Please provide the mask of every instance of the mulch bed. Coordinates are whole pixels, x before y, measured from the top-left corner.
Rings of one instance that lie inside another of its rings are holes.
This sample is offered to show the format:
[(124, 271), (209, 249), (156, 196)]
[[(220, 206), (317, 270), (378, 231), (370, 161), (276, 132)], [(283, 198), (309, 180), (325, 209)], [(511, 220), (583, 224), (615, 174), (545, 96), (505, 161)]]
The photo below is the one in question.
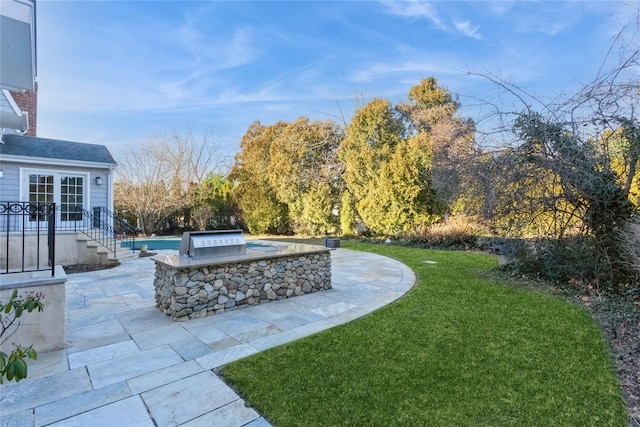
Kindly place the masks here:
[[(97, 271), (114, 268), (120, 265), (120, 261), (114, 261), (106, 264), (79, 264), (63, 266), (66, 274), (70, 274)], [(144, 253), (140, 253), (138, 257), (150, 257), (158, 254), (154, 252), (146, 252)]]
[(118, 262), (113, 262), (106, 264), (78, 264), (63, 266), (64, 270), (66, 274), (70, 274), (88, 272), (98, 271), (113, 268), (118, 266), (121, 264)]
[(581, 302), (591, 313), (600, 326), (608, 340), (625, 399), (627, 403), (630, 415), (630, 427), (640, 427), (640, 304), (636, 301), (623, 300), (612, 297), (581, 297)]

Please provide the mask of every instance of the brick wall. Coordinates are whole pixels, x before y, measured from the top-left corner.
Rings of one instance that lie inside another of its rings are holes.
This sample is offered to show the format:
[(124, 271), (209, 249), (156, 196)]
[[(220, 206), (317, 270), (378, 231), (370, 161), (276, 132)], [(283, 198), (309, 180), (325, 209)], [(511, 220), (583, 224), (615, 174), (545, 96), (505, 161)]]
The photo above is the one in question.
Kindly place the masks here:
[(37, 93), (38, 89), (37, 82), (34, 82), (34, 91), (27, 91), (23, 93), (15, 92), (10, 92), (22, 111), (26, 111), (28, 114), (28, 120), (29, 128), (25, 135), (33, 136), (37, 136)]

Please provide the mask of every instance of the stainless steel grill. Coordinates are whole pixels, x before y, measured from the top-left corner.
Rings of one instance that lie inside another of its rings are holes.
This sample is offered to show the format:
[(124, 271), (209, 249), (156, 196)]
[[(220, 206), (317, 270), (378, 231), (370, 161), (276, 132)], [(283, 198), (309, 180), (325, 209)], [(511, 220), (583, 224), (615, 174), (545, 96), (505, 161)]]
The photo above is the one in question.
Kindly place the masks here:
[(241, 230), (215, 230), (213, 231), (187, 232), (183, 233), (179, 249), (179, 256), (187, 256), (191, 258), (210, 258), (246, 254), (246, 241)]

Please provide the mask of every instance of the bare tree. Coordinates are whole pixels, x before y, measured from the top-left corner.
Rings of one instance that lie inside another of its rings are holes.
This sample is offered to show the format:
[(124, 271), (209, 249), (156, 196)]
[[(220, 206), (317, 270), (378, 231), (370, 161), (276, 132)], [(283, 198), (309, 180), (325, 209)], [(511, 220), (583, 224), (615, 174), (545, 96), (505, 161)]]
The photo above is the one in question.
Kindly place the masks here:
[[(493, 104), (495, 111), (489, 116), (497, 126), (483, 136), (493, 139), (492, 147), (503, 147), (493, 153), (491, 161), (485, 161), (486, 171), (498, 164), (509, 165), (503, 173), (493, 174), (484, 197), (495, 197), (499, 193), (503, 198), (488, 204), (497, 209), (507, 207), (509, 218), (530, 216), (532, 222), (537, 215), (547, 221), (557, 233), (554, 237), (562, 237), (567, 230), (582, 232), (594, 238), (599, 261), (608, 266), (611, 278), (626, 273), (619, 268), (626, 265), (621, 259), (625, 256), (620, 245), (620, 234), (628, 230), (627, 223), (637, 215), (638, 206), (633, 194), (639, 183), (638, 172), (640, 153), (640, 121), (637, 115), (640, 104), (640, 85), (637, 78), (637, 70), (640, 65), (640, 45), (637, 29), (629, 34), (623, 30), (614, 39), (608, 58), (612, 58), (615, 51), (621, 52), (614, 66), (608, 69), (604, 66), (590, 83), (586, 84), (573, 96), (544, 101), (515, 85), (488, 74), (481, 75), (494, 83), (513, 101), (507, 106)], [(636, 42), (627, 44), (629, 37)]]
[(208, 173), (222, 167), (224, 160), (218, 153), (216, 142), (210, 131), (197, 136), (190, 130), (183, 134), (163, 134), (159, 139), (151, 140), (140, 146), (132, 148), (126, 156), (119, 161), (114, 196), (116, 209), (135, 213), (138, 224), (144, 235), (166, 229), (169, 223), (177, 217), (184, 217), (188, 211), (190, 200), (189, 193), (192, 188), (203, 182)]

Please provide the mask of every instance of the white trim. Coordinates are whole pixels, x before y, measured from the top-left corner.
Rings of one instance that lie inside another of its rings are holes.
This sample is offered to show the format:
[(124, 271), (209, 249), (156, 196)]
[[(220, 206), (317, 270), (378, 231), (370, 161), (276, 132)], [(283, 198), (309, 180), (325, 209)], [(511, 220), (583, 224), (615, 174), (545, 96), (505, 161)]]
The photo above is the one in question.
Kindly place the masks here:
[(3, 162), (22, 163), (28, 163), (36, 165), (59, 166), (75, 166), (90, 167), (100, 169), (107, 169), (111, 170), (118, 165), (114, 163), (97, 162), (74, 160), (62, 159), (35, 157), (8, 155), (3, 155), (2, 158)]
[(60, 176), (81, 176), (85, 179), (84, 190), (85, 191), (83, 205), (84, 209), (89, 210), (90, 206), (91, 188), (91, 173), (86, 171), (69, 171), (53, 169), (38, 169), (27, 167), (19, 167), (19, 197), (22, 202), (28, 202), (29, 190), (24, 186), (25, 180), (25, 174), (28, 178), (29, 174), (54, 175), (54, 201), (58, 204), (59, 193), (60, 189), (57, 180)]
[(32, 24), (33, 10), (34, 4), (32, 1), (16, 0), (11, 1), (2, 1), (2, 10), (0, 11), (0, 15), (17, 20), (23, 22), (27, 23)]
[(11, 107), (16, 115), (20, 117), (22, 117), (25, 112), (21, 110), (10, 91), (6, 89), (2, 89), (2, 92)]
[(113, 169), (107, 173), (107, 204), (109, 211), (115, 214), (114, 205), (114, 178)]

